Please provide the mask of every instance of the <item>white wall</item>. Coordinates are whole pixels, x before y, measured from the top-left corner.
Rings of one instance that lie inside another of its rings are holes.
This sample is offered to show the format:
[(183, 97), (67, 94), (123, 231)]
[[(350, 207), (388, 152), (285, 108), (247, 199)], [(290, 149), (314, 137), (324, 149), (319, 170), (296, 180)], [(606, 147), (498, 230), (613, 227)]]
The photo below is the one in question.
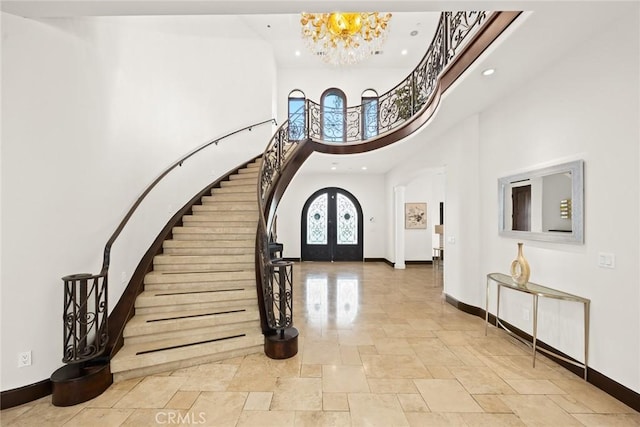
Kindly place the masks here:
[(363, 250), (365, 258), (384, 258), (386, 244), (384, 230), (388, 221), (385, 206), (387, 202), (384, 192), (384, 176), (371, 174), (311, 174), (299, 173), (292, 181), (281, 200), (277, 213), (278, 219), (277, 225), (278, 241), (284, 244), (283, 256), (289, 258), (300, 258), (301, 226), (301, 218), (303, 206), (306, 201), (315, 191), (328, 187), (337, 187), (346, 190), (355, 196), (359, 202), (363, 211), (364, 229), (364, 245)]
[[(2, 313), (2, 391), (41, 381), (62, 365), (62, 275), (100, 271), (103, 246), (137, 196), (168, 165), (200, 144), (246, 125), (273, 117), (272, 96), (275, 85), (275, 64), (270, 49), (262, 42), (217, 36), (208, 28), (215, 28), (223, 34), (235, 23), (211, 22), (212, 17), (186, 17), (171, 24), (161, 17), (99, 18), (33, 20), (2, 13)], [(110, 277), (110, 306), (114, 305), (140, 259), (168, 218), (201, 188), (225, 172), (263, 151), (273, 129), (269, 125), (221, 143), (199, 159), (187, 162), (152, 195), (113, 247)], [(30, 349), (33, 353), (33, 366), (17, 369), (17, 354)]]
[[(631, 15), (581, 43), (547, 70), (480, 113), (461, 121), (431, 141), (419, 133), (415, 138), (418, 149), (405, 163), (387, 174), (387, 195), (393, 194), (393, 186), (406, 182), (406, 177), (428, 167), (443, 167), (446, 172), (445, 225), (446, 253), (444, 291), (460, 301), (484, 309), (486, 274), (495, 271), (508, 273), (509, 265), (516, 255), (517, 241), (498, 236), (498, 205), (497, 182), (500, 177), (530, 169), (577, 159), (585, 159), (585, 245), (573, 245), (526, 241), (524, 252), (532, 268), (532, 281), (592, 299), (589, 366), (636, 392), (640, 391), (640, 288), (638, 284), (640, 251), (639, 116), (639, 17)], [(582, 361), (582, 305), (544, 301), (540, 304), (539, 339)], [(531, 298), (508, 293), (502, 298), (501, 317), (531, 334), (530, 320), (524, 321), (524, 310), (531, 310)], [(615, 270), (597, 267), (598, 252), (615, 254)], [(393, 237), (392, 224), (388, 224), (387, 235)], [(394, 249), (388, 245), (387, 255)], [(495, 302), (489, 308), (495, 312)]]
[[(484, 272), (505, 271), (516, 254), (516, 240), (498, 237), (496, 228), (497, 206), (496, 182), (498, 178), (520, 170), (581, 158), (585, 160), (585, 244), (576, 246), (527, 241), (524, 250), (532, 269), (531, 280), (591, 299), (591, 321), (590, 366), (635, 391), (640, 391), (640, 321), (638, 306), (640, 291), (638, 280), (640, 253), (638, 163), (639, 139), (639, 55), (638, 14), (628, 16), (577, 46), (545, 72), (480, 115), (480, 194), (484, 195), (480, 211), (483, 248), (481, 255), (482, 274), (454, 296), (472, 305), (483, 306)], [(580, 305), (544, 303), (541, 309), (540, 339), (575, 357), (581, 358)], [(522, 310), (528, 299), (506, 296), (503, 307), (507, 320), (526, 330), (532, 329), (523, 319)], [(598, 252), (614, 253), (616, 257), (616, 269), (604, 269), (597, 266)]]

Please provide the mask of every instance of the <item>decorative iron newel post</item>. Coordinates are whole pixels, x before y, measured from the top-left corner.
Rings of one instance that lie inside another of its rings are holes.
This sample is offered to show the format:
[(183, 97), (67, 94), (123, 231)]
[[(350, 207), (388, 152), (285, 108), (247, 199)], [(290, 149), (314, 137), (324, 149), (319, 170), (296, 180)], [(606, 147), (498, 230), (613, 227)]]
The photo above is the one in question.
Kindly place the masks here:
[(77, 363), (87, 361), (96, 357), (104, 352), (108, 340), (107, 329), (108, 312), (107, 305), (108, 298), (107, 291), (107, 280), (105, 275), (75, 274), (61, 278), (64, 282), (64, 305), (63, 320), (64, 324), (63, 345), (63, 363)]

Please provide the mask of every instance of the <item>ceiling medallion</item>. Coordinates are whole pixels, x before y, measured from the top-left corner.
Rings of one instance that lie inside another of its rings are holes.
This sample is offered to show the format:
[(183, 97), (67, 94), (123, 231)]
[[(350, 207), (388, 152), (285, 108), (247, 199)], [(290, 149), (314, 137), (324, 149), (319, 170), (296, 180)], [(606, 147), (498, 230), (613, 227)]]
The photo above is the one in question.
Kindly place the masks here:
[(387, 26), (392, 14), (381, 14), (377, 12), (334, 12), (325, 14), (313, 13), (303, 13), (301, 18), (302, 36), (313, 53), (321, 57), (325, 62), (336, 65), (353, 64), (360, 62), (366, 58), (379, 52), (388, 32)]

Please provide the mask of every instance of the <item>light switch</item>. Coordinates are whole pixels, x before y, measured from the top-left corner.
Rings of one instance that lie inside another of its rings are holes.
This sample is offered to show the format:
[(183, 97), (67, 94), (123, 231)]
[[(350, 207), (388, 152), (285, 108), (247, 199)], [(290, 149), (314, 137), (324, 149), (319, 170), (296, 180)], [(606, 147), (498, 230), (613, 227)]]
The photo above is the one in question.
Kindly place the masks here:
[(451, 244), (455, 244), (455, 238), (454, 236), (450, 236), (447, 238), (447, 242)]
[(602, 268), (611, 268), (611, 269), (615, 268), (615, 255), (610, 253), (598, 253), (598, 266)]

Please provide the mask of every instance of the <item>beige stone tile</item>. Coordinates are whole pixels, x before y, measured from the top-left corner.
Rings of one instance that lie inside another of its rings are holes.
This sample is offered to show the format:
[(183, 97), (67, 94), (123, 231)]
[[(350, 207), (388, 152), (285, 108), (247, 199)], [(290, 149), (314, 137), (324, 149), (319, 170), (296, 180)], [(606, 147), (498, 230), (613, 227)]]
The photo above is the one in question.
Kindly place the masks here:
[(465, 423), (462, 417), (462, 414), (456, 413), (430, 413), (411, 412), (407, 413), (404, 413), (411, 427), (423, 427), (427, 426), (432, 427), (458, 427), (465, 426)]
[(407, 426), (409, 425), (396, 395), (392, 394), (351, 393), (350, 393), (349, 392), (348, 397), (351, 416), (352, 426), (356, 427), (359, 426)]
[(310, 411), (298, 411), (295, 416), (295, 427), (330, 427), (351, 426), (351, 417), (349, 412), (332, 412)]
[(99, 408), (85, 408), (63, 425), (71, 427), (110, 426), (120, 426), (134, 411), (134, 409), (121, 409)]
[(366, 346), (375, 344), (373, 338), (372, 340), (371, 332), (362, 330), (340, 330), (338, 335), (340, 344), (345, 345)]
[(422, 398), (420, 394), (397, 394), (397, 397), (405, 413), (406, 412), (431, 412)]
[(163, 377), (153, 376), (144, 379), (139, 383), (114, 405), (115, 408), (163, 408), (185, 381), (185, 378), (181, 377), (161, 376)]
[(553, 379), (552, 382), (574, 398), (581, 404), (587, 407), (597, 413), (634, 413), (635, 411), (616, 399), (600, 390), (594, 386), (579, 379)]
[(318, 378), (322, 377), (322, 365), (303, 364), (301, 368), (301, 377), (312, 378)]
[(358, 345), (358, 349), (361, 356), (364, 355), (377, 355), (378, 353), (376, 347), (373, 345)]
[(315, 341), (311, 342), (306, 342), (304, 347), (302, 361), (303, 364), (336, 365), (341, 363), (341, 358), (339, 345), (335, 342)]
[(29, 403), (0, 411), (0, 422), (6, 425), (13, 421), (34, 407), (38, 403), (32, 402)]
[(472, 427), (517, 427), (526, 425), (516, 415), (512, 414), (482, 413), (466, 413), (461, 415), (461, 416), (467, 426)]
[(115, 382), (109, 387), (109, 389), (130, 390), (143, 380), (143, 378), (133, 378), (125, 380), (121, 381)]
[(456, 346), (449, 345), (448, 348), (451, 352), (457, 356), (462, 363), (466, 366), (471, 366), (486, 367), (485, 363), (479, 358), (475, 356), (473, 352), (470, 351), (468, 346), (462, 346), (454, 345)]
[[(205, 425), (200, 422), (203, 421), (202, 414), (185, 410), (163, 409), (159, 409), (135, 409), (131, 415), (120, 425), (123, 427), (156, 427), (160, 425), (184, 425), (186, 422), (194, 420), (194, 424)], [(101, 426), (94, 426), (97, 427), (103, 427)]]
[(93, 408), (110, 408), (112, 407), (129, 392), (129, 389), (119, 389), (110, 387), (106, 390), (100, 395), (86, 402), (85, 406)]
[(236, 427), (292, 427), (295, 425), (295, 411), (246, 411), (241, 414)]
[(589, 408), (580, 403), (577, 399), (570, 395), (548, 395), (547, 397), (553, 401), (564, 410), (569, 413), (573, 414), (578, 413), (592, 413), (593, 411)]
[(482, 409), (465, 389), (457, 380), (437, 379), (420, 379), (414, 381), (420, 393), (432, 412), (483, 412)]
[(413, 347), (409, 343), (406, 338), (390, 338), (386, 337), (384, 338), (375, 340), (375, 346), (379, 355), (386, 355), (388, 354), (393, 355), (414, 355), (415, 353)]
[(447, 346), (463, 346), (468, 344), (471, 338), (464, 330), (439, 330), (435, 331), (435, 335)]
[(185, 391), (226, 391), (231, 381), (232, 380), (221, 380), (214, 376), (201, 376), (199, 377), (193, 376), (189, 377), (186, 377), (184, 382), (180, 388), (180, 390)]
[(636, 413), (634, 414), (573, 414), (574, 417), (583, 424), (588, 427), (600, 427), (604, 426), (617, 427), (635, 427), (640, 426), (640, 414)]
[(413, 355), (365, 355), (361, 356), (366, 374), (368, 378), (386, 378), (390, 379), (395, 378), (430, 378), (431, 376), (420, 359)]
[(339, 365), (323, 365), (322, 370), (322, 388), (323, 392), (369, 392), (370, 390), (364, 370), (363, 366)]
[(271, 411), (288, 410), (307, 410), (316, 411), (322, 409), (322, 380), (319, 378), (282, 378), (277, 380), (271, 406)]
[(543, 394), (547, 395), (552, 394), (566, 394), (564, 391), (548, 380), (520, 379), (507, 379), (506, 381), (518, 394)]
[(214, 426), (218, 427), (229, 426), (235, 426), (238, 421), (246, 400), (248, 393), (240, 392), (202, 392), (196, 400), (189, 413), (199, 417), (204, 420), (198, 425), (205, 426)]
[(504, 395), (500, 397), (525, 424), (532, 425), (565, 426), (580, 426), (581, 424), (574, 418), (545, 396), (541, 395)]
[(415, 353), (424, 364), (428, 366), (465, 366), (464, 362), (443, 344), (438, 339), (434, 339), (434, 341), (429, 342), (423, 341), (420, 343), (414, 343), (413, 346)]
[(455, 379), (455, 376), (448, 367), (444, 366), (426, 366), (432, 377), (438, 379)]
[(201, 392), (197, 391), (177, 391), (171, 399), (165, 406), (165, 408), (176, 409), (189, 409), (193, 404)]
[(415, 330), (420, 330), (429, 331), (433, 334), (430, 336), (435, 336), (434, 331), (442, 330), (442, 326), (436, 321), (428, 318), (424, 319), (413, 319), (407, 319), (408, 324)]
[(273, 392), (249, 392), (247, 399), (243, 408), (244, 411), (268, 411), (270, 407), (273, 395)]
[(360, 356), (357, 346), (340, 345), (340, 349), (341, 361), (343, 365), (357, 365), (362, 366), (362, 362)]
[(238, 391), (242, 392), (257, 391), (274, 391), (277, 378), (272, 376), (259, 375), (261, 376), (237, 376), (233, 378), (227, 387), (227, 391)]
[(486, 413), (513, 413), (510, 407), (506, 405), (504, 401), (500, 399), (500, 395), (486, 394), (488, 395), (477, 394), (472, 396), (478, 403)]
[[(85, 407), (81, 405), (66, 407), (56, 407), (47, 402), (33, 404), (30, 408), (14, 418), (11, 424), (13, 426), (23, 426), (27, 427), (38, 426), (60, 426), (74, 417)], [(1, 412), (3, 426), (7, 421), (3, 420), (5, 411)]]
[(468, 367), (451, 367), (450, 370), (469, 393), (474, 394), (513, 394), (516, 392), (508, 384), (489, 368), (483, 367)]
[(185, 368), (174, 371), (170, 374), (173, 376), (200, 377), (214, 377), (221, 381), (226, 380), (231, 380), (239, 369), (239, 365), (226, 363), (225, 364), (215, 363), (209, 363)]
[(368, 378), (369, 387), (372, 393), (419, 393), (412, 379), (386, 379)]
[(323, 392), (323, 411), (349, 411), (349, 406), (348, 402), (347, 393), (331, 393)]

